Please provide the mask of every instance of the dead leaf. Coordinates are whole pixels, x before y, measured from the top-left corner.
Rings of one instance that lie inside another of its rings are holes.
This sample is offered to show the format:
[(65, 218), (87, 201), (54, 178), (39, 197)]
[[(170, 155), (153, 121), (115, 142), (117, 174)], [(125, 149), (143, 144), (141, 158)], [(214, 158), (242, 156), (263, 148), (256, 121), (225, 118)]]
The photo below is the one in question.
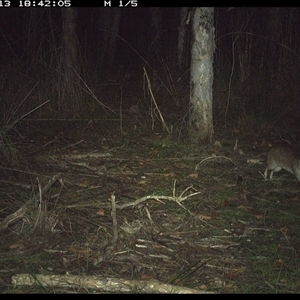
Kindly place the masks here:
[(101, 209), (97, 211), (96, 214), (97, 215), (105, 216), (103, 215), (105, 215), (103, 210)]
[(230, 284), (226, 284), (224, 288), (226, 289), (226, 293), (231, 293), (236, 292), (238, 291), (238, 287), (234, 285)]
[(212, 216), (205, 215), (201, 214), (197, 214), (199, 215), (195, 215), (200, 219), (205, 220), (211, 220), (212, 218)]
[(256, 219), (262, 220), (264, 217), (264, 215), (262, 214), (256, 214), (254, 215)]
[(252, 158), (253, 159), (247, 159), (247, 164), (251, 164), (254, 165), (258, 164), (262, 164), (262, 159), (258, 159), (260, 158), (256, 159)]
[(9, 246), (10, 249), (15, 249), (22, 250), (26, 248), (26, 243), (24, 241), (20, 240), (21, 241), (18, 241), (14, 243)]
[(197, 179), (198, 178), (198, 174), (197, 173), (193, 173), (187, 176), (192, 179)]
[(295, 196), (293, 197), (288, 197), (287, 196), (286, 201), (293, 202), (299, 202), (299, 197)]
[(282, 260), (280, 259), (279, 259), (275, 261), (273, 265), (278, 268), (282, 268), (284, 264)]
[(239, 200), (235, 199), (231, 198), (232, 199), (226, 199), (222, 201), (220, 205), (223, 207), (231, 206), (236, 205), (237, 205), (238, 201)]
[(76, 253), (77, 255), (81, 254), (86, 255), (90, 253), (91, 253), (91, 249), (84, 249), (74, 246), (69, 246), (71, 247), (67, 247), (67, 251), (69, 252)]
[(69, 260), (67, 260), (67, 259), (63, 257), (62, 259), (62, 263), (64, 267), (64, 268), (68, 268), (70, 264)]
[(223, 279), (228, 280), (232, 280), (237, 279), (240, 275), (240, 273), (238, 272), (230, 271), (229, 269), (229, 271), (223, 274)]
[(157, 279), (154, 272), (145, 271), (141, 274), (140, 279), (143, 280), (150, 280)]
[(199, 286), (199, 289), (204, 291), (208, 290), (208, 289), (207, 285), (203, 284)]
[(288, 227), (286, 226), (282, 227), (281, 226), (280, 231), (286, 234), (288, 230)]
[(270, 143), (265, 140), (266, 139), (263, 139), (260, 144), (260, 147), (270, 147)]

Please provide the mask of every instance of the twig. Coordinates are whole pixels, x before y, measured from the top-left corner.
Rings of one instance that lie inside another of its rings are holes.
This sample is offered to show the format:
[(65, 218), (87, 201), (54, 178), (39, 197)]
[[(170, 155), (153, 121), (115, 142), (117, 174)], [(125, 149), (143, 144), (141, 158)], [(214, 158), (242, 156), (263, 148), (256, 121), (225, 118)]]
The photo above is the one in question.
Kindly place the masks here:
[(112, 215), (113, 229), (113, 235), (112, 244), (115, 246), (117, 242), (118, 236), (117, 226), (116, 209), (116, 204), (114, 191), (111, 195), (112, 210), (111, 215)]
[(73, 69), (74, 72), (78, 77), (82, 83), (83, 83), (87, 90), (85, 91), (88, 91), (89, 95), (91, 95), (93, 99), (97, 101), (104, 110), (105, 112), (106, 110), (106, 109), (114, 113), (115, 113), (114, 111), (100, 101), (89, 87), (79, 74), (77, 73), (75, 69)]
[(37, 178), (38, 188), (38, 195), (37, 193), (36, 198), (40, 198), (38, 200), (38, 206), (39, 214), (37, 216), (36, 221), (34, 227), (35, 228), (36, 228), (38, 224), (39, 216), (41, 215), (42, 205), (43, 198), (42, 194), (42, 190), (41, 185), (39, 179), (40, 178)]
[(235, 165), (237, 164), (231, 159), (227, 157), (223, 156), (211, 156), (209, 157), (208, 157), (204, 159), (197, 164), (195, 168), (195, 170), (197, 170), (199, 165), (203, 163), (205, 161), (211, 159), (219, 158), (223, 158), (228, 160), (230, 161)]
[(166, 124), (166, 123), (159, 108), (157, 104), (151, 88), (151, 83), (147, 73), (145, 67), (143, 67), (144, 73), (146, 77), (148, 85), (148, 87), (151, 97), (156, 109), (157, 109), (160, 119), (163, 125), (163, 129), (164, 127), (169, 134), (171, 133), (171, 132)]
[(118, 238), (118, 230), (117, 225), (116, 208), (115, 193), (114, 191), (111, 195), (111, 202), (112, 208), (111, 212), (113, 227), (113, 236), (112, 241), (110, 246), (106, 248), (105, 254), (99, 253), (97, 258), (94, 260), (93, 264), (96, 265), (97, 265), (104, 260), (111, 256), (112, 253), (116, 246)]

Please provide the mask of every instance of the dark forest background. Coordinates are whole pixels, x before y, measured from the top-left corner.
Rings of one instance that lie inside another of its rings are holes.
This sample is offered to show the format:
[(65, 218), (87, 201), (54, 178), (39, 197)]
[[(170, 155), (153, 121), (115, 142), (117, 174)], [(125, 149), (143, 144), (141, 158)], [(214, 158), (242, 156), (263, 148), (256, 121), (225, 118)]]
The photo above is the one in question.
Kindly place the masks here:
[[(2, 124), (7, 126), (25, 115), (30, 118), (102, 118), (109, 112), (119, 108), (121, 96), (123, 108), (128, 109), (138, 103), (141, 111), (147, 111), (146, 88), (143, 66), (151, 80), (153, 90), (157, 96), (157, 102), (166, 114), (173, 109), (180, 108), (181, 117), (188, 112), (189, 98), (190, 28), (188, 23), (182, 62), (178, 62), (178, 29), (180, 25), (180, 8), (158, 8), (162, 31), (156, 33), (153, 24), (153, 12), (148, 8), (100, 8), (73, 8), (73, 12), (76, 36), (66, 37), (65, 24), (69, 22), (65, 14), (67, 8), (32, 8), (27, 9), (13, 8), (0, 10), (0, 48), (1, 52), (0, 65), (0, 82), (1, 96), (0, 107)], [(299, 109), (299, 27), (299, 8), (238, 8), (215, 8), (215, 28), (216, 46), (214, 64), (214, 118), (220, 122), (238, 120), (281, 120), (298, 121)], [(69, 62), (74, 68), (73, 73), (70, 77), (66, 75), (69, 71)], [(115, 39), (109, 38), (112, 30), (117, 32)], [(71, 54), (75, 56), (75, 61), (66, 62)], [(72, 47), (79, 53), (69, 54)], [(118, 28), (112, 28), (116, 21)]]

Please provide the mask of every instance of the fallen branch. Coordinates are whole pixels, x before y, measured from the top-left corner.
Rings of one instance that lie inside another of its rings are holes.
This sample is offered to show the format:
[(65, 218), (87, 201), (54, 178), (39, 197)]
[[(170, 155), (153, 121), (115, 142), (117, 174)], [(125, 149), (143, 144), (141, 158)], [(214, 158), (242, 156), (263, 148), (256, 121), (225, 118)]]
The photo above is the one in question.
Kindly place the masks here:
[(202, 160), (195, 166), (195, 170), (198, 170), (198, 168), (200, 165), (201, 164), (206, 161), (212, 159), (216, 159), (220, 158), (228, 160), (234, 164), (234, 165), (238, 164), (231, 159), (225, 156), (211, 156), (209, 157), (208, 157)]
[(118, 210), (119, 209), (123, 209), (131, 206), (135, 206), (147, 200), (152, 199), (164, 204), (162, 200), (165, 200), (174, 201), (183, 208), (186, 209), (181, 203), (182, 202), (200, 193), (202, 193), (198, 191), (193, 193), (186, 196), (183, 195), (189, 190), (194, 188), (191, 186), (190, 186), (187, 188), (178, 196), (175, 195), (175, 183), (174, 181), (173, 196), (165, 196), (151, 195), (145, 196), (136, 200), (135, 201), (126, 203), (122, 205), (117, 205)]
[(104, 292), (123, 292), (146, 293), (161, 293), (184, 294), (189, 294), (193, 293), (202, 294), (212, 294), (215, 292), (208, 291), (204, 291), (196, 289), (162, 283), (156, 280), (138, 281), (140, 280), (129, 280), (117, 278), (111, 278), (96, 276), (61, 275), (21, 274), (12, 276), (12, 283), (14, 287), (19, 286), (35, 286), (69, 288), (80, 287), (84, 289), (91, 289), (100, 290)]

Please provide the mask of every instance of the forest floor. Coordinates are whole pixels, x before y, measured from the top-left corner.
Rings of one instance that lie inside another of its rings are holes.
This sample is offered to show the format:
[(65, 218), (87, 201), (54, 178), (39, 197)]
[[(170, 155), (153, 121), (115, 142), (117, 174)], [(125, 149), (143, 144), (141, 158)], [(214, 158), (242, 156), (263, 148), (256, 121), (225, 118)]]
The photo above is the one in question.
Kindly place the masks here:
[(0, 172), (0, 225), (1, 233), (0, 256), (1, 266), (0, 293), (160, 293), (164, 292), (235, 293), (300, 293), (300, 197), (298, 184), (294, 176), (284, 171), (274, 174), (273, 180), (265, 180), (262, 175), (264, 171), (264, 155), (271, 140), (260, 131), (254, 137), (253, 128), (241, 132), (215, 127), (215, 143), (210, 147), (192, 148), (187, 141), (185, 132), (170, 134), (164, 132), (159, 124), (143, 124), (136, 116), (124, 116), (124, 123), (114, 119), (90, 121), (21, 121), (17, 128), (10, 132), (9, 141), (10, 148), (6, 156), (3, 144)]

